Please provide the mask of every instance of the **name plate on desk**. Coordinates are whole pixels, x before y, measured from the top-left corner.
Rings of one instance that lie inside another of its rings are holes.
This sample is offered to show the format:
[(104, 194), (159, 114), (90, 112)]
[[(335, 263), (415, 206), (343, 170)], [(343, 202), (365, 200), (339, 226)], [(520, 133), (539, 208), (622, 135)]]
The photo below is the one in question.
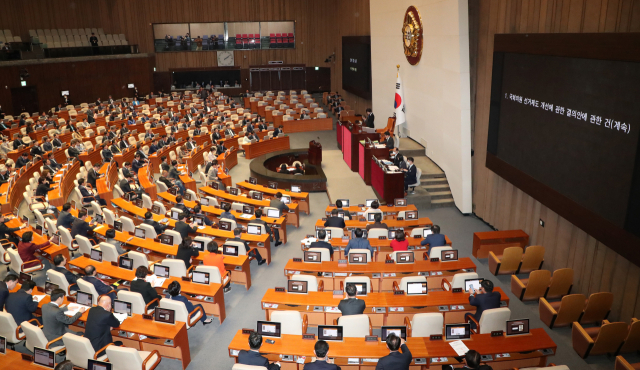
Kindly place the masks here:
[(491, 355), (481, 355), (481, 361), (493, 361), (493, 356)]
[(293, 258), (293, 262), (302, 262), (302, 259), (300, 258)]
[(119, 266), (117, 262), (113, 261), (111, 261), (111, 265), (114, 266), (118, 267)]
[(333, 204), (330, 204), (329, 207), (334, 207), (337, 205)]
[(553, 355), (554, 353), (553, 349), (547, 348), (541, 351), (543, 355)]
[(435, 257), (436, 258), (430, 258), (430, 262), (439, 262), (439, 258)]
[(397, 217), (397, 221), (404, 221), (404, 217)]
[(388, 238), (385, 236), (379, 236), (378, 239), (381, 240), (385, 240)]
[(305, 237), (308, 238), (315, 238), (315, 236), (310, 234), (309, 234)]
[(323, 275), (323, 277), (333, 277), (333, 273), (331, 272), (324, 272)]
[(34, 359), (32, 355), (25, 354), (21, 354), (22, 359), (26, 361), (32, 362), (33, 360)]
[(415, 364), (418, 365), (426, 365), (427, 361), (426, 362), (426, 358), (415, 358), (414, 361)]
[(286, 288), (284, 287), (275, 287), (275, 292), (286, 292)]
[(394, 295), (404, 295), (405, 293), (405, 291), (403, 290), (396, 290), (398, 291), (394, 291)]
[(446, 312), (450, 310), (449, 306), (448, 305), (438, 306), (440, 312)]
[(430, 340), (442, 340), (442, 337), (444, 337), (440, 334), (433, 334), (435, 335), (430, 335)]
[(385, 260), (385, 263), (388, 264), (394, 264), (395, 262), (395, 261), (391, 259), (389, 259)]
[(182, 281), (190, 281), (190, 278), (185, 276), (181, 277)]
[(413, 238), (416, 239), (420, 239), (423, 237), (420, 235), (414, 235)]
[(247, 328), (243, 328), (242, 330), (242, 334), (250, 334), (255, 331), (252, 329)]
[(504, 334), (503, 330), (497, 330), (495, 331), (491, 331), (491, 337), (496, 337), (503, 336)]
[(462, 288), (452, 288), (452, 293), (462, 293)]
[(315, 334), (302, 334), (302, 339), (305, 340), (315, 340), (316, 337)]
[(359, 218), (359, 221), (361, 222), (365, 222), (368, 221), (364, 218)]
[(148, 320), (153, 320), (153, 315), (147, 314), (143, 314), (142, 317), (143, 319)]
[(361, 208), (366, 206), (363, 204), (358, 204), (358, 207), (362, 207)]
[(418, 276), (430, 276), (430, 273), (428, 272), (418, 272)]
[(378, 336), (376, 335), (370, 335), (372, 336), (367, 335), (366, 337), (365, 335), (365, 341), (368, 342), (377, 342), (378, 340)]
[(344, 296), (343, 291), (341, 290), (333, 290), (333, 298), (343, 298)]
[(348, 358), (348, 364), (351, 365), (359, 365), (360, 363), (360, 359), (358, 358)]
[(320, 220), (324, 221), (327, 221), (327, 218), (323, 218)]

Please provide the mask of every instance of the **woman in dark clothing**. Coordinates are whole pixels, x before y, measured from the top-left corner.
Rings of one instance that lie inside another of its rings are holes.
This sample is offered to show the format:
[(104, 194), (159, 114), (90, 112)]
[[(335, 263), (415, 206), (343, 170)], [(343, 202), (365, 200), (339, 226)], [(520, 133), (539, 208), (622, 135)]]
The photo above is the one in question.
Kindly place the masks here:
[[(32, 243), (33, 236), (33, 232), (29, 231), (24, 233), (21, 240), (18, 245), (18, 251), (21, 258), (24, 263), (35, 260), (35, 252), (41, 249), (50, 245), (51, 243), (48, 241), (39, 245)], [(37, 266), (38, 264), (37, 262), (33, 262), (23, 266), (26, 268)]]
[(181, 243), (178, 248), (176, 258), (184, 261), (185, 265), (187, 269), (191, 266), (191, 258), (199, 255), (198, 251), (192, 247), (192, 238), (188, 237), (183, 239)]

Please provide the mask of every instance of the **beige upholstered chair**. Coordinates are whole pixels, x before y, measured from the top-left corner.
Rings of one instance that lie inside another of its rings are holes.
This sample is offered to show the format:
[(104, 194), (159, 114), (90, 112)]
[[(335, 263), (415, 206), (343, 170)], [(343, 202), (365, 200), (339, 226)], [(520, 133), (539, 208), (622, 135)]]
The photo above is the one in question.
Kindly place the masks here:
[(372, 335), (372, 327), (370, 319), (368, 315), (364, 314), (358, 315), (342, 316), (338, 318), (336, 324), (343, 327), (343, 336), (346, 338), (364, 338), (365, 336)]
[(444, 324), (444, 317), (442, 313), (419, 313), (414, 315), (410, 321), (408, 317), (405, 317), (405, 324), (407, 328), (407, 335), (411, 337), (430, 337), (430, 335), (442, 335)]

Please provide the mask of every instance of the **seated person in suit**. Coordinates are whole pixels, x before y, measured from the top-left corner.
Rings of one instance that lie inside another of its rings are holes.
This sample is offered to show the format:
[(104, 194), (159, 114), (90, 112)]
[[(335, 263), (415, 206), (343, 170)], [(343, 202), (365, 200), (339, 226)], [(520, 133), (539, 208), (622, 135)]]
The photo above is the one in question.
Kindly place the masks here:
[(192, 265), (192, 259), (199, 255), (199, 251), (192, 246), (193, 241), (191, 237), (187, 237), (182, 239), (182, 241), (178, 247), (176, 257), (176, 259), (181, 260), (184, 262), (186, 268), (189, 269)]
[(77, 180), (79, 189), (83, 198), (83, 203), (88, 202), (95, 200), (97, 202), (102, 206), (107, 206), (107, 205), (106, 201), (102, 199), (99, 195), (94, 195), (85, 185), (85, 178), (81, 178)]
[(135, 174), (137, 174), (138, 173), (140, 168), (144, 167), (146, 164), (142, 159), (140, 153), (135, 153), (134, 159), (132, 162), (132, 169)]
[(331, 258), (333, 257), (333, 248), (330, 243), (324, 241), (327, 235), (326, 234), (326, 230), (322, 229), (318, 231), (318, 241), (312, 242), (309, 247), (310, 248), (325, 248), (329, 250)]
[(391, 136), (389, 131), (385, 131), (384, 133), (384, 137), (382, 139), (380, 143), (385, 145), (387, 149), (391, 149), (394, 148), (394, 142)]
[(343, 316), (364, 314), (363, 313), (366, 307), (365, 301), (356, 297), (357, 293), (357, 289), (355, 285), (351, 283), (347, 283), (345, 290), (346, 294), (346, 298), (340, 301), (338, 308), (341, 312)]
[[(149, 275), (149, 271), (147, 267), (143, 266), (138, 266), (135, 273), (136, 278), (131, 282), (130, 287), (130, 291), (140, 293), (144, 299), (145, 305), (149, 305), (148, 308), (153, 309), (158, 305), (159, 301), (162, 297), (151, 285), (149, 282), (145, 281), (145, 278)], [(151, 303), (154, 299), (158, 300), (155, 302)]]
[(231, 208), (231, 206), (229, 203), (225, 203), (223, 206), (223, 211), (220, 216), (220, 219), (230, 219), (235, 221), (236, 219), (236, 217), (230, 212)]
[[(479, 322), (484, 311), (490, 309), (499, 308), (500, 304), (501, 294), (498, 292), (494, 292), (494, 284), (489, 280), (483, 280), (480, 284), (479, 290), (472, 289), (469, 298), (470, 305), (477, 307), (476, 314), (466, 313), (465, 316), (465, 323), (468, 317), (473, 317), (478, 322)], [(471, 321), (471, 328), (475, 329), (476, 326), (475, 322)]]
[(363, 238), (363, 233), (362, 229), (358, 228), (355, 231), (356, 238), (350, 240), (347, 245), (345, 249), (345, 256), (348, 256), (350, 250), (355, 249), (365, 249), (370, 251), (371, 255), (371, 260), (374, 261), (374, 256), (375, 250), (370, 244), (368, 240)]
[(197, 230), (197, 226), (194, 221), (189, 224), (186, 223), (185, 220), (187, 216), (187, 212), (181, 212), (178, 216), (178, 221), (175, 223), (174, 230), (175, 231), (181, 234), (181, 237), (183, 240), (187, 238), (189, 233), (196, 233), (198, 229)]
[(68, 229), (72, 229), (72, 224), (76, 218), (69, 212), (71, 207), (71, 203), (65, 203), (62, 208), (62, 210), (59, 215), (56, 222), (56, 227), (62, 226)]
[(8, 274), (3, 280), (0, 284), (0, 311), (4, 309), (5, 303), (10, 293), (9, 292), (15, 288), (18, 283), (18, 276), (13, 274)]
[(122, 243), (118, 241), (115, 239), (116, 235), (116, 230), (110, 228), (105, 231), (105, 236), (106, 240), (105, 242), (112, 245), (116, 248), (118, 255), (120, 255), (124, 254), (128, 251), (122, 247)]
[(303, 370), (340, 370), (340, 367), (332, 363), (334, 361), (328, 362), (330, 361), (328, 357), (329, 344), (325, 341), (319, 339), (314, 346), (314, 352), (316, 357), (315, 361), (305, 364)]
[(263, 356), (258, 352), (262, 344), (263, 339), (261, 335), (256, 332), (252, 332), (249, 336), (249, 343), (250, 351), (240, 350), (238, 357), (238, 363), (246, 365), (257, 366), (261, 366), (266, 368), (269, 370), (276, 370), (280, 369), (280, 364), (281, 363), (277, 362), (270, 364), (267, 358)]
[(342, 209), (343, 205), (341, 200), (337, 200), (336, 203), (336, 210), (337, 208), (340, 213), (340, 211), (344, 212), (345, 217), (349, 220), (351, 220), (352, 219), (349, 211), (344, 209)]
[(264, 226), (267, 232), (270, 236), (274, 238), (275, 242), (275, 246), (277, 247), (283, 243), (280, 240), (279, 230), (275, 228), (273, 229), (263, 220), (261, 218), (263, 214), (263, 211), (259, 209), (256, 209), (254, 215), (255, 213), (255, 220), (250, 221), (251, 223), (260, 224)]
[[(222, 255), (217, 243), (214, 241), (212, 241), (207, 244), (207, 249), (209, 253), (203, 259), (203, 265), (217, 267), (220, 272), (220, 274), (223, 279), (227, 272), (224, 263), (224, 256)], [(231, 290), (230, 282), (230, 278), (224, 289), (225, 294)]]
[(431, 228), (432, 234), (428, 235), (425, 239), (421, 241), (421, 245), (423, 246), (427, 245), (430, 248), (442, 246), (446, 245), (445, 235), (440, 234), (440, 227), (437, 225), (433, 225)]
[(258, 261), (258, 265), (261, 265), (265, 263), (266, 261), (267, 260), (263, 259), (261, 255), (257, 249), (253, 249), (250, 251), (249, 243), (241, 238), (242, 229), (240, 227), (236, 227), (233, 231), (234, 235), (234, 238), (228, 239), (228, 241), (232, 241), (239, 242), (243, 243), (248, 256), (254, 258)]
[(66, 261), (67, 263), (66, 257), (62, 254), (57, 254), (53, 260), (54, 265), (53, 270), (60, 273), (64, 275), (66, 279), (69, 284), (69, 290), (78, 290), (77, 285), (77, 276), (73, 273), (66, 269)]
[(112, 300), (116, 300), (116, 293), (113, 287), (107, 284), (101, 280), (97, 278), (97, 271), (95, 267), (91, 264), (84, 267), (85, 276), (81, 279), (93, 285), (99, 295), (108, 295)]
[[(473, 350), (469, 350), (462, 359), (465, 366), (461, 368), (456, 369), (485, 370), (489, 370), (493, 369), (490, 366), (481, 364), (481, 355), (477, 351)], [(453, 366), (449, 365), (445, 365), (441, 368), (444, 370), (454, 370)]]
[(34, 317), (33, 313), (35, 313), (38, 308), (38, 302), (33, 300), (32, 293), (37, 284), (32, 280), (28, 280), (23, 282), (20, 289), (15, 292), (9, 294), (5, 302), (5, 308), (6, 312), (12, 315), (17, 325), (21, 325), (22, 322), (36, 318), (41, 323), (40, 317)]
[(29, 161), (29, 153), (27, 152), (23, 152), (20, 157), (19, 156), (15, 163), (15, 168), (18, 169), (24, 167)]
[(38, 185), (36, 189), (36, 197), (40, 197), (44, 198), (47, 196), (48, 192), (54, 189), (54, 188), (49, 186), (49, 182), (43, 177), (41, 176), (38, 180)]
[(165, 297), (174, 300), (184, 302), (186, 309), (190, 314), (199, 307), (202, 311), (202, 316), (200, 320), (204, 325), (210, 324), (213, 320), (211, 318), (207, 318), (204, 309), (201, 304), (195, 305), (190, 302), (187, 298), (181, 295), (181, 284), (177, 281), (172, 281), (169, 285), (167, 290), (169, 294)]
[(296, 174), (304, 174), (304, 170), (300, 164), (298, 163), (295, 164), (295, 169), (289, 173)]
[(275, 195), (275, 197), (270, 200), (270, 203), (269, 207), (277, 208), (280, 212), (281, 216), (290, 210), (288, 206), (281, 200), (282, 198), (282, 193), (278, 191)]
[(159, 235), (163, 233), (168, 226), (166, 225), (162, 225), (153, 219), (153, 215), (151, 212), (147, 211), (144, 216), (145, 218), (146, 219), (142, 222), (153, 227), (157, 235)]
[(176, 196), (176, 204), (171, 208), (176, 208), (181, 210), (181, 211), (186, 213), (189, 214), (190, 212), (189, 208), (184, 205), (182, 196), (181, 195), (177, 195), (179, 196)]
[[(392, 333), (387, 336), (386, 342), (387, 346), (390, 351), (390, 354), (379, 359), (375, 369), (377, 370), (392, 369), (409, 369), (412, 359), (412, 355), (404, 340)], [(403, 352), (398, 352), (400, 348)]]
[(77, 235), (82, 235), (80, 236), (89, 237), (88, 232), (93, 230), (97, 226), (94, 226), (94, 222), (92, 219), (91, 223), (86, 222), (87, 217), (88, 217), (86, 209), (82, 209), (78, 211), (78, 218), (73, 221), (70, 233), (72, 238), (75, 239)]
[(338, 216), (339, 212), (338, 209), (333, 209), (331, 212), (331, 216), (327, 218), (327, 219), (324, 224), (325, 227), (345, 228), (346, 226), (344, 219)]
[[(114, 328), (118, 328), (120, 324), (119, 320), (111, 313), (112, 303), (112, 299), (108, 296), (103, 296), (98, 301), (98, 305), (89, 309), (86, 322), (84, 337), (89, 339), (94, 351), (99, 351), (110, 343), (113, 343), (118, 346), (123, 344), (119, 341), (113, 342), (111, 332)], [(104, 350), (102, 353), (96, 353), (96, 358), (104, 354)]]
[[(51, 341), (62, 336), (67, 333), (82, 335), (81, 333), (76, 333), (68, 329), (68, 325), (72, 324), (78, 320), (86, 310), (86, 307), (82, 307), (72, 316), (65, 315), (66, 308), (63, 304), (65, 295), (65, 291), (61, 289), (54, 289), (50, 295), (50, 302), (42, 306), (42, 316), (43, 332), (47, 340)], [(53, 344), (52, 346), (63, 345), (62, 339)]]
[(202, 213), (200, 204), (198, 204), (193, 208), (194, 216), (198, 216), (203, 218), (204, 222), (204, 225), (208, 226), (212, 226), (213, 224), (213, 222), (203, 213)]
[(368, 230), (377, 228), (388, 229), (388, 226), (384, 223), (381, 222), (382, 218), (382, 213), (376, 213), (374, 216), (374, 223), (372, 224), (368, 224), (366, 227), (367, 232)]

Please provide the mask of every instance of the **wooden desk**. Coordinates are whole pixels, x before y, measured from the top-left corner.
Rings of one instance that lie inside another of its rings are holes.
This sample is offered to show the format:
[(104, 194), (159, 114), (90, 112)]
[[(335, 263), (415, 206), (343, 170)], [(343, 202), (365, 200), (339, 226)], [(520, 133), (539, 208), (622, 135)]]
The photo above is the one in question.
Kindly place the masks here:
[[(404, 211), (417, 211), (416, 205), (409, 204), (403, 207), (395, 207), (393, 202), (386, 205), (380, 205), (379, 210), (384, 213), (385, 216), (392, 216), (391, 218), (395, 218), (399, 212)], [(352, 214), (356, 214), (360, 211), (363, 215), (367, 208), (364, 204), (359, 205), (353, 205), (349, 207), (343, 207), (342, 209), (348, 211)], [(331, 204), (325, 208), (325, 215), (330, 215), (331, 211), (336, 208), (335, 204)], [(388, 217), (386, 217), (386, 219), (391, 219)]]
[(375, 148), (375, 146), (369, 145), (365, 145), (364, 141), (360, 141), (358, 146), (359, 154), (359, 169), (358, 171), (360, 176), (364, 181), (366, 185), (371, 185), (371, 158), (374, 156), (379, 159), (389, 159), (390, 157), (389, 149), (385, 148)]
[(339, 266), (337, 259), (315, 263), (296, 262), (289, 260), (285, 266), (284, 273), (289, 280), (295, 280), (296, 275), (300, 274), (317, 276), (318, 281), (324, 281), (325, 291), (340, 290), (340, 282), (344, 282), (345, 277), (354, 275), (370, 277), (374, 292), (392, 292), (394, 282), (400, 283), (402, 277), (417, 276), (425, 276), (429, 287), (441, 288), (442, 277), (449, 277), (462, 272), (476, 271), (476, 265), (468, 258), (462, 258), (457, 261), (445, 262), (433, 262), (417, 259), (421, 257), (416, 252), (416, 262), (409, 264), (390, 264), (383, 262), (370, 262), (366, 264), (349, 264), (345, 266)]
[(343, 158), (349, 167), (354, 172), (359, 172), (359, 142), (368, 138), (374, 141), (379, 139), (379, 133), (367, 133), (362, 130), (362, 126), (348, 123), (342, 125), (342, 146)]
[[(382, 262), (386, 259), (387, 255), (391, 254), (393, 250), (390, 245), (391, 241), (387, 239), (383, 240), (377, 239), (367, 239), (369, 243), (377, 252), (377, 258), (372, 255), (372, 260), (373, 262), (377, 261)], [(334, 260), (342, 259), (346, 259), (347, 257), (344, 252), (350, 239), (332, 238), (330, 242), (334, 250)], [(409, 243), (408, 248), (409, 251), (414, 251), (415, 255), (415, 259), (422, 259), (422, 254), (427, 251), (428, 247), (420, 244), (423, 238), (408, 238), (406, 239)], [(452, 246), (451, 240), (445, 236), (446, 245)], [(301, 248), (303, 251), (309, 249), (305, 244), (301, 242)]]
[[(48, 192), (48, 201), (51, 206), (62, 207), (69, 197), (75, 187), (74, 180), (76, 180), (76, 176), (80, 170), (80, 164), (77, 160), (75, 163), (69, 166), (65, 174), (58, 173), (54, 181), (50, 186), (57, 186), (55, 189)], [(68, 165), (68, 161), (67, 163), (64, 165)]]
[[(360, 298), (364, 300), (366, 304), (365, 314), (369, 316), (372, 326), (377, 328), (387, 325), (404, 325), (404, 317), (412, 318), (415, 313), (441, 312), (444, 316), (444, 323), (457, 323), (464, 322), (464, 313), (476, 313), (476, 307), (469, 304), (469, 293), (454, 293), (446, 291), (430, 291), (426, 296), (396, 295), (386, 292), (378, 293), (374, 292)], [(263, 310), (265, 310), (266, 320), (270, 319), (271, 312), (279, 310), (298, 311), (308, 316), (309, 325), (333, 325), (333, 320), (339, 318), (342, 314), (337, 308), (342, 298), (333, 298), (333, 292), (329, 291), (321, 292), (310, 292), (306, 294), (275, 292), (275, 289), (268, 289), (261, 301)], [(501, 294), (501, 305), (509, 306), (509, 297), (498, 287), (494, 289)]]
[(305, 192), (297, 193), (282, 189), (273, 189), (257, 184), (252, 184), (246, 181), (242, 181), (235, 184), (237, 187), (242, 190), (244, 189), (246, 193), (251, 190), (261, 192), (273, 196), (277, 193), (280, 192), (284, 195), (290, 196), (292, 200), (297, 202), (299, 206), (301, 211), (303, 211), (307, 214), (310, 214), (310, 210), (309, 193)]
[[(202, 304), (206, 314), (218, 317), (221, 324), (226, 316), (224, 302), (223, 286), (220, 284), (212, 283), (208, 285), (183, 281), (179, 278), (171, 277), (166, 279), (161, 288), (156, 286), (156, 290), (160, 293), (168, 288), (169, 284), (173, 281), (178, 281), (181, 286), (181, 291), (189, 295), (196, 295), (196, 297), (187, 297), (193, 304)], [(135, 278), (135, 271), (117, 267), (106, 261), (100, 262), (95, 261), (83, 256), (75, 259), (69, 262), (70, 266), (77, 271), (83, 272), (85, 267), (89, 265), (93, 265), (98, 273), (104, 275), (108, 276), (116, 280), (125, 280), (129, 282)]]
[[(40, 250), (35, 253), (50, 261), (53, 266), (53, 260), (55, 256), (59, 254), (63, 255), (66, 259), (67, 263), (71, 260), (69, 251), (67, 247), (63, 245), (50, 244), (50, 245)], [(32, 242), (36, 244), (40, 244), (44, 243), (49, 240), (48, 237), (38, 235), (32, 227), (29, 226), (15, 232), (13, 233), (20, 239), (24, 233), (28, 231), (33, 231), (33, 238)], [(10, 220), (5, 223), (7, 227), (12, 228), (18, 227), (22, 225), (22, 221), (16, 218)]]
[[(403, 220), (391, 219), (383, 220), (383, 223), (387, 225), (391, 229), (403, 228), (406, 232), (412, 228), (424, 227), (433, 225), (432, 221), (427, 217), (423, 217), (415, 220)], [(367, 225), (375, 223), (374, 222), (355, 220), (345, 220), (346, 230), (358, 228), (365, 229)], [(318, 219), (315, 225), (317, 229), (324, 228), (325, 221)]]
[[(515, 367), (521, 368), (526, 367), (542, 367), (546, 366), (547, 356), (556, 354), (557, 346), (543, 328), (530, 329), (530, 335), (492, 337), (491, 334), (472, 334), (470, 339), (463, 342), (470, 349), (475, 350), (482, 355), (493, 355), (493, 361), (486, 362), (495, 370), (512, 369)], [(432, 341), (428, 338), (423, 338), (430, 360), (430, 364), (434, 366), (440, 366), (449, 364), (454, 366), (460, 364), (455, 358), (457, 355), (448, 342), (443, 340), (437, 341)], [(503, 354), (508, 352), (510, 357), (497, 359), (495, 354)], [(550, 349), (554, 353), (547, 355), (541, 353), (545, 349)], [(434, 359), (446, 357), (445, 361), (435, 363)]]
[[(346, 370), (374, 370), (376, 362), (363, 362), (362, 359), (378, 359), (390, 354), (385, 342), (364, 342), (364, 338), (345, 338), (340, 342), (330, 342), (329, 358), (334, 359), (335, 364)], [(302, 370), (305, 364), (313, 361), (315, 340), (305, 340), (299, 335), (285, 335), (280, 338), (274, 338), (275, 344), (263, 344), (259, 352), (264, 355), (272, 362), (280, 361), (282, 370)], [(424, 359), (429, 357), (423, 338), (409, 337), (406, 343), (412, 354), (413, 359), (409, 369), (414, 370), (421, 370), (426, 369), (428, 365), (415, 365), (415, 359)], [(248, 334), (242, 334), (242, 330), (238, 330), (228, 347), (230, 356), (237, 362), (237, 357), (240, 350), (249, 351)], [(288, 362), (283, 361), (280, 355), (292, 355), (296, 359), (300, 356), (305, 356), (304, 363), (300, 365), (294, 361)], [(359, 358), (361, 365), (348, 365), (348, 358)]]
[[(333, 122), (332, 118), (328, 118), (304, 119), (286, 120), (286, 121), (281, 118), (283, 116), (278, 116), (274, 121), (274, 126), (277, 127), (282, 124), (285, 133), (290, 133), (305, 132), (316, 131), (333, 130)], [(316, 115), (314, 113), (312, 116)]]
[(529, 242), (529, 236), (522, 230), (507, 230), (503, 231), (475, 232), (473, 238), (473, 248), (472, 253), (475, 258), (488, 258), (489, 252), (491, 251), (498, 255), (502, 255), (505, 248), (516, 246), (522, 247), (523, 251), (525, 247)]
[(385, 172), (375, 161), (373, 157), (371, 160), (371, 183), (374, 190), (377, 194), (379, 199), (381, 199), (387, 204), (393, 204), (395, 199), (404, 197), (404, 172), (392, 173)]
[(243, 148), (245, 151), (245, 155), (247, 159), (252, 159), (268, 153), (284, 150), (290, 149), (290, 143), (289, 136), (285, 135), (284, 137), (280, 137), (269, 140), (265, 140), (258, 142), (250, 144), (243, 144)]
[[(257, 207), (270, 207), (270, 201), (263, 199), (262, 201), (251, 199), (245, 196), (235, 196), (220, 190), (216, 190), (210, 187), (200, 187), (199, 191), (208, 195), (211, 195), (221, 200), (229, 202), (235, 202), (247, 204)], [(287, 224), (292, 224), (299, 228), (299, 208), (297, 203), (292, 203), (288, 205), (290, 210), (286, 215), (286, 220)]]

